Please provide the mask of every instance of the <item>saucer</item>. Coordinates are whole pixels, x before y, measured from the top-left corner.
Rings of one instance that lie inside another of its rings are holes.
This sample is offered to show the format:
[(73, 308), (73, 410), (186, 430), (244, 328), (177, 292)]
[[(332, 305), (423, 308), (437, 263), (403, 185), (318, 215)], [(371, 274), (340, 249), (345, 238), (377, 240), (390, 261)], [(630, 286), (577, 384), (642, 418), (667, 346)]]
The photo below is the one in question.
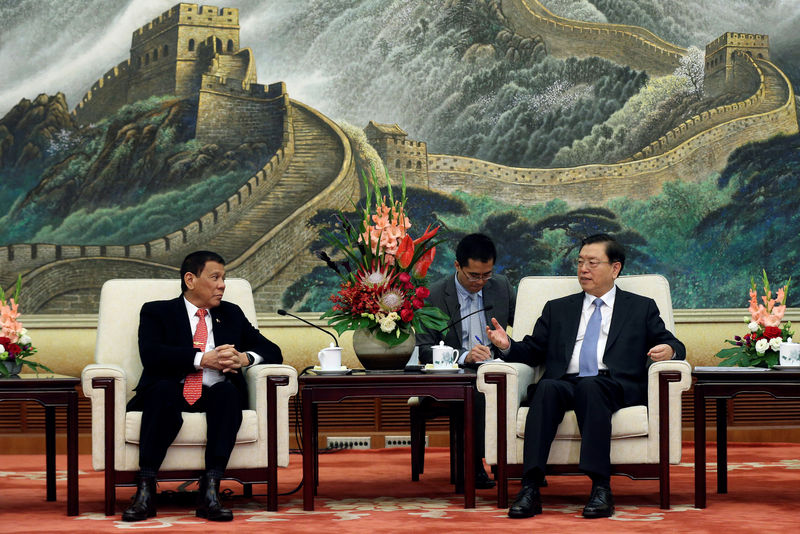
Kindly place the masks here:
[(316, 374), (322, 376), (326, 375), (330, 376), (333, 375), (345, 375), (351, 373), (352, 369), (349, 369), (345, 367), (337, 369), (324, 370), (316, 366), (310, 370)]
[(776, 370), (785, 370), (800, 371), (800, 366), (782, 365), (775, 365), (770, 368)]
[(421, 370), (422, 372), (435, 374), (439, 373), (443, 374), (450, 373), (458, 373), (462, 371), (460, 368), (451, 367), (443, 368), (427, 367), (423, 367)]

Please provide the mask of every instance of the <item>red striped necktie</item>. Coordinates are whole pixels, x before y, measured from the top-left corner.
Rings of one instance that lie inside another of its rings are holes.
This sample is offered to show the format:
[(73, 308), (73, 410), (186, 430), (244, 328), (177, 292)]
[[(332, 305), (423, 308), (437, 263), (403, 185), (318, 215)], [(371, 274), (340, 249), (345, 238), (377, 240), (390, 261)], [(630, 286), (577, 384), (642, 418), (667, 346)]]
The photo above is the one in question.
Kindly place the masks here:
[[(187, 375), (184, 382), (183, 395), (189, 405), (193, 405), (200, 397), (202, 393), (202, 384), (203, 370), (201, 369)], [(195, 349), (205, 353), (206, 342), (207, 344), (208, 333), (205, 316), (208, 312), (204, 309), (198, 309), (196, 313), (199, 319), (193, 339), (193, 345)]]

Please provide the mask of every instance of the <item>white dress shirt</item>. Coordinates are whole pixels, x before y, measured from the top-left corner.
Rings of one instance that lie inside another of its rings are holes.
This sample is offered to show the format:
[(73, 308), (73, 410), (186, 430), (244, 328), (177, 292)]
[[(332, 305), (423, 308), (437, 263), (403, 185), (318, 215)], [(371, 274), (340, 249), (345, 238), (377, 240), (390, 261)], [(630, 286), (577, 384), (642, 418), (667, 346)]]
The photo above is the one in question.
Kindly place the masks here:
[[(616, 294), (616, 285), (612, 289), (600, 297), (604, 305), (600, 308), (601, 314), (601, 330), (598, 338), (597, 347), (598, 370), (607, 370), (608, 368), (603, 362), (603, 357), (608, 337)], [(566, 371), (567, 374), (575, 374), (579, 373), (579, 367), (580, 353), (589, 319), (596, 309), (593, 304), (597, 297), (586, 293), (585, 292), (582, 307), (582, 311), (576, 341), (571, 358)]]
[[(216, 347), (214, 339), (212, 318), (209, 309), (204, 317), (208, 334), (204, 351), (197, 351), (194, 361), (194, 365), (197, 370), (203, 369), (203, 386), (210, 386), (223, 381), (225, 377), (221, 371), (209, 368), (202, 368), (200, 364), (204, 353), (212, 350)], [(196, 331), (200, 318), (196, 315), (199, 308), (190, 302), (184, 296), (184, 299), (193, 337)], [(260, 363), (264, 359), (259, 355), (250, 351), (247, 352), (255, 359), (253, 365)]]

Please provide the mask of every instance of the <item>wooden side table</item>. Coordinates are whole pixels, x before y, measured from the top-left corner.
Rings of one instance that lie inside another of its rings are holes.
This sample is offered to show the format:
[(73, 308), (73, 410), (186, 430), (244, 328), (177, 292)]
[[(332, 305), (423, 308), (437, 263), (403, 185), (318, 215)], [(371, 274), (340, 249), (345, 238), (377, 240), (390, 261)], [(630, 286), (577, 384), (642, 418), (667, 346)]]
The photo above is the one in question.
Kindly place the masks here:
[(45, 407), (46, 479), (46, 500), (56, 501), (55, 466), (55, 407), (66, 407), (67, 424), (67, 516), (79, 515), (78, 456), (78, 396), (76, 388), (80, 383), (80, 378), (57, 375), (48, 375), (41, 373), (38, 376), (34, 374), (20, 374), (18, 378), (0, 378), (0, 400), (30, 400), (38, 402)]
[(706, 508), (706, 399), (715, 399), (717, 411), (716, 416), (717, 444), (717, 494), (727, 494), (727, 407), (726, 400), (743, 393), (767, 393), (776, 398), (800, 398), (800, 370), (771, 370), (751, 371), (720, 368), (720, 371), (696, 370), (691, 374), (695, 380), (694, 389), (695, 480), (695, 508)]
[(329, 376), (302, 375), (298, 379), (301, 390), (303, 413), (303, 495), (304, 511), (314, 511), (314, 499), (319, 481), (318, 446), (318, 404), (323, 403), (337, 403), (347, 398), (374, 397), (399, 397), (426, 396), (439, 400), (463, 402), (464, 424), (464, 508), (475, 508), (475, 481), (473, 405), (473, 398), (476, 376), (474, 371), (466, 369), (459, 373), (429, 374), (421, 372), (407, 372), (373, 373), (357, 372), (351, 375)]

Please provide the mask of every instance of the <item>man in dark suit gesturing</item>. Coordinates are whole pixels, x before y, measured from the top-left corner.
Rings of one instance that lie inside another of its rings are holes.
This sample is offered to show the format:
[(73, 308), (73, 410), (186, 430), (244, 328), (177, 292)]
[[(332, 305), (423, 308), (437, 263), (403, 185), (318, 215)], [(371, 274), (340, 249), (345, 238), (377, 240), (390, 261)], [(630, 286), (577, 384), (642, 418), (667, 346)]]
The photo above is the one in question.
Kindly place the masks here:
[(542, 512), (539, 487), (543, 484), (547, 459), (557, 428), (567, 410), (575, 411), (581, 435), (580, 468), (592, 481), (591, 496), (583, 511), (586, 518), (610, 517), (615, 510), (610, 485), (611, 415), (620, 408), (646, 403), (647, 367), (651, 361), (685, 358), (685, 347), (666, 328), (652, 299), (618, 289), (614, 283), (624, 266), (625, 250), (615, 239), (605, 234), (597, 234), (583, 240), (577, 262), (577, 275), (584, 292), (547, 302), (531, 333), (519, 342), (511, 341), (500, 324), (493, 320), (494, 331), (487, 328), (488, 339), (501, 351), (505, 360), (545, 366), (544, 375), (537, 385), (530, 404), (525, 430), (522, 489), (508, 511), (511, 518), (529, 517)]
[[(488, 236), (481, 234), (469, 234), (458, 243), (456, 250), (455, 275), (449, 275), (431, 285), (428, 303), (437, 307), (449, 316), (451, 322), (465, 318), (449, 329), (444, 337), (438, 333), (421, 333), (417, 335), (420, 362), (424, 364), (432, 361), (431, 346), (443, 341), (448, 346), (458, 349), (460, 353), (459, 364), (477, 364), (492, 357), (491, 346), (485, 338), (484, 331), (491, 317), (495, 318), (503, 328), (512, 324), (515, 307), (515, 294), (506, 276), (493, 274), (496, 252), (495, 244)], [(484, 454), (485, 400), (483, 394), (477, 391), (474, 399), (475, 427), (476, 488), (488, 489), (496, 485), (486, 474), (482, 461)], [(483, 311), (488, 305), (493, 309)], [(425, 404), (432, 404), (427, 398)]]
[(122, 514), (123, 521), (138, 521), (155, 516), (156, 476), (169, 447), (177, 435), (183, 423), (181, 412), (206, 412), (207, 440), (205, 455), (205, 473), (200, 482), (200, 502), (195, 515), (215, 521), (230, 521), (233, 517), (231, 511), (222, 507), (218, 493), (220, 480), (224, 474), (247, 403), (246, 383), (243, 376), (244, 368), (259, 363), (282, 363), (282, 355), (278, 346), (266, 339), (248, 321), (238, 306), (221, 300), (225, 289), (225, 262), (216, 252), (198, 251), (188, 255), (181, 265), (182, 295), (172, 300), (148, 302), (140, 310), (139, 347), (143, 370), (135, 395), (128, 404), (128, 411), (142, 411), (137, 489), (133, 504)]

